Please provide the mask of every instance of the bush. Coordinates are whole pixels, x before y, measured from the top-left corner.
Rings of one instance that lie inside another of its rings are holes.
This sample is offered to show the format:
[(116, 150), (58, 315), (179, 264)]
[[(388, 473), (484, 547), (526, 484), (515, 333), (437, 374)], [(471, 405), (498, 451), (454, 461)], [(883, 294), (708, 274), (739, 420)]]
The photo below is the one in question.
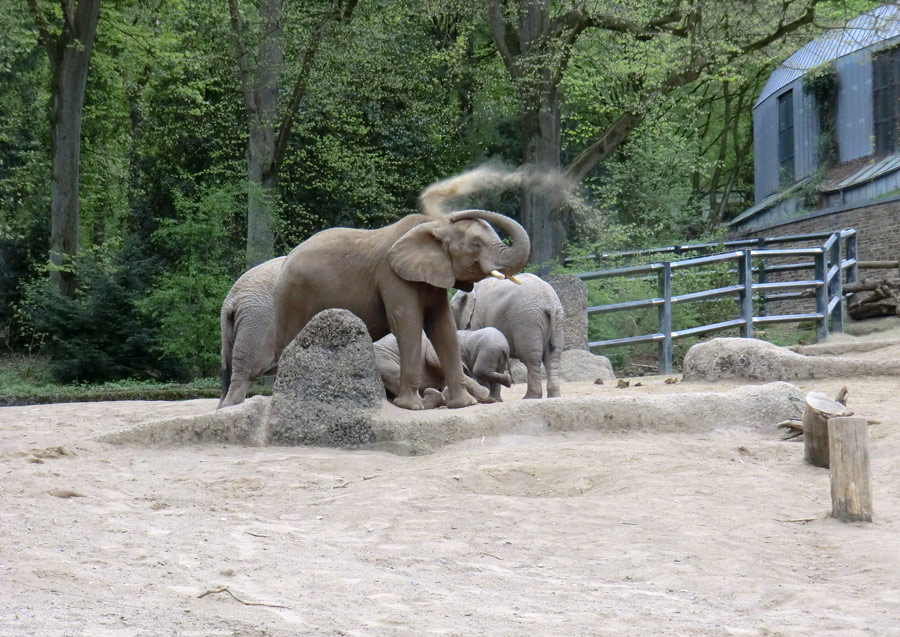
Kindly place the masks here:
[(222, 302), (235, 279), (229, 272), (235, 260), (243, 260), (243, 254), (230, 254), (228, 247), (229, 228), (221, 220), (234, 218), (236, 210), (246, 205), (246, 194), (236, 188), (218, 186), (207, 189), (195, 202), (176, 196), (175, 203), (180, 218), (162, 220), (152, 239), (156, 247), (175, 256), (170, 270), (156, 276), (148, 294), (136, 303), (141, 315), (158, 325), (157, 339), (151, 349), (161, 358), (170, 357), (176, 360), (194, 375), (209, 375), (218, 372), (220, 356), (220, 326), (219, 315)]
[(44, 335), (42, 352), (50, 357), (50, 372), (57, 382), (100, 382), (129, 377), (163, 379), (184, 378), (186, 369), (170, 357), (160, 356), (152, 351), (157, 330), (155, 325), (137, 312), (135, 305), (141, 290), (141, 260), (130, 258), (131, 250), (124, 250), (111, 259), (90, 251), (82, 253), (76, 260), (77, 288), (73, 298), (64, 297), (50, 282), (45, 270), (38, 278), (25, 286), (25, 296), (19, 310), (35, 332)]

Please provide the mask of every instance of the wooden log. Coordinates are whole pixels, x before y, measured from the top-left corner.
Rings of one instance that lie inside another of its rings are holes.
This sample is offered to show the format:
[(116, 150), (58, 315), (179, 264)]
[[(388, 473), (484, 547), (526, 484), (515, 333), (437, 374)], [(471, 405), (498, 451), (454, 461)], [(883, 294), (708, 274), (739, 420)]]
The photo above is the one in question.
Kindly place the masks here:
[(802, 419), (802, 425), (804, 437), (804, 458), (806, 462), (812, 465), (825, 468), (829, 468), (829, 450), (828, 419), (843, 415), (847, 412), (845, 406), (832, 400), (822, 392), (809, 392), (806, 398), (806, 403)]
[(878, 261), (857, 261), (857, 268), (870, 269), (891, 269), (900, 267), (900, 263), (896, 260), (892, 261), (888, 260), (882, 260)]
[(872, 521), (871, 479), (869, 441), (866, 419), (861, 417), (836, 417), (828, 420), (830, 458), (831, 462), (830, 470), (832, 509), (832, 516), (845, 521)]

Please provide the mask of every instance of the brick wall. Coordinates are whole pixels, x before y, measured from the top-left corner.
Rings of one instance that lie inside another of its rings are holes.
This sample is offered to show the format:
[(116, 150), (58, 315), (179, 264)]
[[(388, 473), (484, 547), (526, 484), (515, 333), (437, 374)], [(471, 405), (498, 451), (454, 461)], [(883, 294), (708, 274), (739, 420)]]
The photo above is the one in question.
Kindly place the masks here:
[[(864, 261), (900, 259), (900, 197), (892, 197), (875, 204), (842, 208), (831, 211), (820, 211), (786, 222), (748, 233), (734, 233), (735, 238), (790, 235), (853, 228), (857, 229), (858, 259)], [(773, 302), (768, 308), (768, 314), (808, 312), (814, 311), (814, 299)], [(900, 279), (899, 270), (859, 270), (859, 279)], [(769, 280), (796, 280), (813, 278), (812, 269), (778, 276), (772, 275)], [(800, 247), (804, 245), (821, 245), (821, 241), (803, 244), (793, 244), (783, 247)], [(792, 259), (797, 261), (806, 259)]]

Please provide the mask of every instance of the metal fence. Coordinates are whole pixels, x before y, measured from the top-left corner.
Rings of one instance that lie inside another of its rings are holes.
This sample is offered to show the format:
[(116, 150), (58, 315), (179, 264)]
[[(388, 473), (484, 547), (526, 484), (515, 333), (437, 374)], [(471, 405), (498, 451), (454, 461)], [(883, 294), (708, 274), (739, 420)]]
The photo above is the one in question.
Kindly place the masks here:
[[(855, 282), (858, 277), (856, 230), (851, 228), (840, 231), (732, 241), (718, 244), (700, 244), (595, 256), (599, 258), (671, 253), (676, 254), (690, 250), (704, 250), (724, 246), (742, 248), (737, 250), (674, 261), (667, 261), (581, 273), (573, 275), (585, 281), (618, 277), (637, 277), (656, 276), (658, 283), (657, 297), (588, 308), (588, 316), (654, 307), (658, 308), (657, 331), (650, 334), (590, 342), (591, 350), (653, 342), (658, 344), (659, 373), (672, 373), (672, 348), (674, 340), (739, 326), (742, 337), (753, 337), (755, 325), (814, 320), (817, 324), (817, 339), (822, 340), (832, 331), (843, 331), (843, 282), (845, 273), (848, 282)], [(730, 320), (672, 331), (672, 307), (677, 304), (706, 301), (737, 296), (740, 315)], [(734, 263), (736, 268), (728, 270), (738, 276), (736, 284), (672, 296), (672, 275), (684, 269), (703, 267), (722, 262)], [(772, 315), (766, 313), (766, 301), (809, 298), (815, 298), (814, 312)], [(796, 281), (769, 281), (770, 274), (813, 269), (813, 278)], [(794, 248), (771, 248), (767, 246), (823, 240), (822, 246)], [(786, 263), (769, 264), (771, 260), (785, 258), (805, 260)], [(754, 313), (754, 296), (757, 292), (761, 302), (759, 315)]]

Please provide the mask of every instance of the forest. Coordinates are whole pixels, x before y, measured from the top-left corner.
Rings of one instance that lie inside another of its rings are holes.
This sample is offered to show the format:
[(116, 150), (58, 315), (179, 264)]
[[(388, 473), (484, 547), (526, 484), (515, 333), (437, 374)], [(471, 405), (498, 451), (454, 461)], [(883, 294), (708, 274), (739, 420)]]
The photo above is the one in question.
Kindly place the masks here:
[(418, 193), (434, 182), (485, 163), (561, 174), (574, 185), (578, 198), (562, 203), (538, 188), (485, 193), (476, 203), (522, 222), (532, 239), (531, 265), (558, 264), (560, 255), (670, 244), (723, 236), (722, 223), (753, 204), (752, 106), (775, 65), (825, 29), (834, 28), (880, 3), (857, 0), (394, 0), (148, 0), (12, 0), (0, 14), (0, 251), (0, 356), (44, 356), (56, 382), (97, 382), (124, 379), (184, 380), (216, 374), (219, 364), (219, 308), (238, 275), (328, 227), (376, 228), (416, 211)]

